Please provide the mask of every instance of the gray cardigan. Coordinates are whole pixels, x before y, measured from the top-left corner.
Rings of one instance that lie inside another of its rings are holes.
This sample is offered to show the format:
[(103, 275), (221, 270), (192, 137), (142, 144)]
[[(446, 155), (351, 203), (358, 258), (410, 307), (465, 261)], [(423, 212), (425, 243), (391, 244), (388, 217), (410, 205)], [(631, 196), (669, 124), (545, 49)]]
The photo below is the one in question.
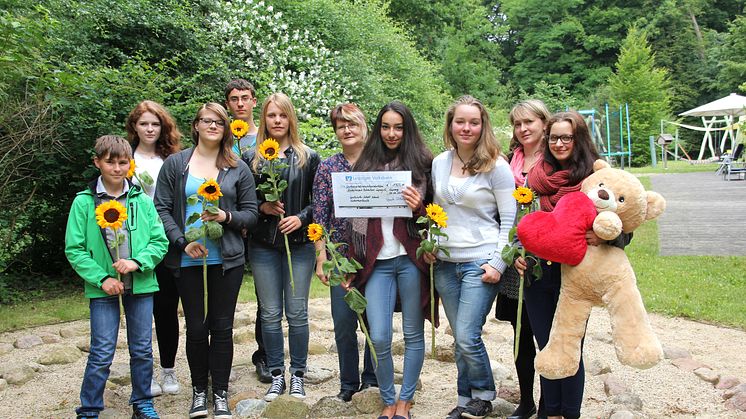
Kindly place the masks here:
[[(223, 263), (223, 271), (245, 263), (244, 246), (241, 230), (245, 228), (251, 229), (256, 224), (258, 217), (257, 200), (254, 180), (248, 167), (244, 162), (239, 159), (236, 166), (220, 170), (217, 180), (223, 195), (219, 201), (219, 208), (230, 214), (230, 222), (223, 223), (224, 233), (220, 240)], [(193, 147), (167, 157), (159, 174), (154, 201), (156, 209), (163, 222), (165, 231), (170, 243), (168, 251), (163, 261), (165, 266), (178, 273), (181, 262), (181, 256), (188, 243), (184, 235), (185, 227), (185, 206), (186, 202), (185, 187), (188, 174), (188, 165), (193, 151)]]

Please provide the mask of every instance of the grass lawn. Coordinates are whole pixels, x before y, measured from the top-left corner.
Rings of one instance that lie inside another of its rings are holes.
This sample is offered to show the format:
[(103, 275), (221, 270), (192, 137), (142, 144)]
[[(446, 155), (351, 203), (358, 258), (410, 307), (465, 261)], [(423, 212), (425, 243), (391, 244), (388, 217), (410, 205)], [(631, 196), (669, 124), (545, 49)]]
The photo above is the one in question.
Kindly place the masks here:
[(701, 172), (715, 172), (719, 166), (719, 163), (695, 164), (691, 164), (686, 161), (671, 161), (669, 160), (667, 164), (667, 169), (664, 169), (663, 164), (660, 160), (655, 168), (650, 166), (627, 168), (631, 173), (636, 174), (669, 173), (678, 173)]

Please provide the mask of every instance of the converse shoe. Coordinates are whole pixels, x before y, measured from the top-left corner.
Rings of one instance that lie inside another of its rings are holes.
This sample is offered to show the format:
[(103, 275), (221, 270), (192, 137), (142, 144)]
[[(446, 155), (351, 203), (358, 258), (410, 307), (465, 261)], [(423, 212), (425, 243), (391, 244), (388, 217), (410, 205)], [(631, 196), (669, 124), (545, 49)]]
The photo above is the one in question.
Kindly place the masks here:
[(172, 368), (163, 368), (161, 374), (161, 386), (163, 393), (168, 394), (177, 394), (180, 390), (180, 386), (176, 376), (176, 371)]
[(162, 393), (162, 387), (156, 380), (154, 375), (151, 380), (151, 384), (150, 389), (151, 397), (156, 397), (161, 395)]
[(302, 371), (298, 371), (291, 375), (289, 395), (301, 399), (305, 399), (306, 395), (304, 389), (304, 374)]
[(477, 398), (473, 398), (466, 405), (466, 409), (462, 412), (461, 416), (465, 418), (476, 419), (480, 419), (485, 417), (492, 412), (492, 402), (483, 400)]
[(232, 415), (230, 410), (228, 406), (227, 396), (227, 392), (224, 390), (220, 390), (213, 393), (214, 415), (214, 419), (232, 419)]
[(148, 400), (133, 404), (133, 410), (132, 419), (160, 419), (160, 418), (154, 408), (152, 400)]
[(286, 383), (283, 374), (278, 370), (274, 370), (272, 378), (272, 383), (270, 387), (264, 396), (264, 400), (270, 402), (272, 401), (285, 392), (286, 387)]
[(208, 415), (206, 389), (198, 389), (197, 387), (193, 387), (193, 399), (191, 407), (189, 413), (189, 418), (206, 418)]

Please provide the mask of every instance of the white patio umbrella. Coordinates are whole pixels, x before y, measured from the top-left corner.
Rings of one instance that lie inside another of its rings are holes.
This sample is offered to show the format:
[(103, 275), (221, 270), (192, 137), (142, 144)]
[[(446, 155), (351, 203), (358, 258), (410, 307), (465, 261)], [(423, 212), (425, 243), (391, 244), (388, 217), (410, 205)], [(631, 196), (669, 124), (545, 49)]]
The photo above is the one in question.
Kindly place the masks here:
[[(688, 116), (701, 117), (705, 128), (705, 132), (698, 159), (702, 159), (706, 143), (713, 155), (715, 154), (712, 148), (712, 138), (711, 133), (712, 127), (717, 120), (716, 117), (720, 116), (724, 117), (724, 122), (728, 126), (728, 130), (721, 140), (720, 151), (723, 152), (729, 133), (731, 141), (731, 149), (735, 144), (735, 137), (733, 131), (734, 117), (739, 116), (746, 115), (746, 97), (733, 93), (729, 95), (679, 114), (681, 116)], [(709, 121), (705, 118), (712, 117)]]

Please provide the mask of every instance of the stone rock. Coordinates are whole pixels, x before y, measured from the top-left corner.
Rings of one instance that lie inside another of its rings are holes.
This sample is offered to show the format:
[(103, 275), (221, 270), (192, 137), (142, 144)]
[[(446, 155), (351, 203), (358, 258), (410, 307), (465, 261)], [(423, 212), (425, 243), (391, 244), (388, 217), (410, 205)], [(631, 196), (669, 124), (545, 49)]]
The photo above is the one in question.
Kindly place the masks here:
[(720, 375), (716, 372), (709, 368), (703, 367), (694, 370), (694, 374), (696, 375), (704, 381), (715, 384), (719, 379)]
[(316, 320), (331, 320), (331, 309), (329, 305), (309, 305), (308, 310), (308, 318)]
[(371, 387), (360, 392), (354, 394), (351, 402), (356, 410), (364, 414), (376, 414), (380, 413), (384, 406), (380, 396), (378, 388)]
[(60, 347), (54, 348), (39, 358), (38, 362), (43, 365), (61, 365), (73, 363), (83, 356), (82, 352), (77, 347), (71, 346), (62, 346)]
[(23, 385), (34, 377), (36, 373), (33, 368), (27, 365), (22, 365), (3, 372), (2, 376), (7, 383), (13, 385)]
[(358, 350), (363, 350), (368, 343), (364, 335), (363, 334), (359, 334), (358, 337)]
[(305, 402), (297, 398), (285, 394), (279, 396), (266, 407), (263, 414), (263, 418), (278, 419), (305, 419), (309, 412), (310, 408)]
[(744, 412), (746, 412), (746, 392), (738, 392), (725, 403), (725, 406), (730, 409), (737, 410)]
[(696, 360), (692, 358), (678, 358), (671, 361), (672, 364), (680, 369), (692, 372), (697, 369), (703, 367), (707, 366), (701, 362)]
[(498, 391), (497, 397), (503, 399), (512, 403), (517, 404), (520, 402), (520, 388), (513, 386), (509, 387), (505, 386), (501, 386)]
[(241, 417), (258, 416), (264, 411), (267, 406), (267, 402), (263, 400), (259, 399), (245, 399), (237, 402), (233, 410), (237, 416)]
[(75, 342), (76, 347), (81, 351), (88, 353), (90, 352), (90, 339), (88, 338), (82, 338)]
[(47, 372), (49, 369), (49, 367), (35, 362), (29, 362), (28, 365), (30, 367), (37, 373), (42, 372)]
[(250, 311), (239, 311), (234, 317), (234, 329), (238, 329), (245, 326), (253, 325), (256, 320), (256, 315)]
[(402, 340), (398, 340), (392, 343), (391, 351), (392, 355), (398, 355), (400, 356), (404, 354), (405, 349), (405, 345), (403, 339)]
[(35, 335), (25, 335), (16, 339), (14, 343), (14, 347), (20, 349), (26, 349), (43, 344), (42, 340), (39, 336)]
[(322, 398), (310, 408), (310, 417), (317, 418), (337, 418), (349, 416), (354, 416), (358, 413), (352, 403), (347, 403), (334, 396), (327, 396)]
[(108, 380), (115, 384), (119, 386), (125, 386), (131, 383), (130, 369), (128, 364), (124, 363), (113, 363), (110, 368), (110, 374)]
[(325, 354), (327, 353), (327, 349), (321, 344), (317, 342), (309, 342), (308, 349), (308, 354), (311, 355), (320, 355)]
[(510, 416), (515, 409), (516, 405), (499, 397), (492, 401), (493, 410), (490, 416), (505, 417)]
[[(394, 383), (398, 385), (401, 385), (403, 381), (403, 374), (398, 372), (394, 374)], [(416, 390), (421, 390), (422, 388), (422, 382), (420, 378), (418, 378), (418, 380), (416, 384)]]
[(12, 350), (13, 352), (14, 347), (12, 344), (8, 343), (0, 343), (0, 356), (3, 355), (10, 353)]
[(626, 393), (615, 395), (611, 398), (612, 403), (625, 406), (625, 407), (634, 411), (642, 411), (643, 403), (640, 397), (634, 393), (626, 392)]
[(734, 376), (721, 376), (716, 384), (715, 388), (723, 390), (729, 389), (740, 384), (740, 379)]
[(78, 336), (82, 336), (89, 335), (89, 329), (87, 326), (83, 327), (79, 326), (70, 326), (59, 329), (60, 336), (64, 338), (70, 338)]
[(62, 337), (58, 334), (47, 333), (49, 332), (45, 333), (41, 333), (40, 336), (41, 339), (44, 344), (51, 344), (58, 343), (62, 342)]
[(234, 410), (238, 403), (244, 400), (250, 400), (254, 399), (263, 401), (263, 397), (264, 393), (257, 390), (250, 390), (246, 391), (240, 392), (229, 397), (228, 403), (230, 408)]
[(0, 391), (6, 390), (8, 382), (4, 379), (0, 379)]
[(128, 347), (127, 340), (125, 336), (124, 339), (121, 335), (117, 341), (116, 348), (120, 350), (125, 349)]
[(335, 371), (330, 369), (313, 365), (309, 365), (305, 374), (305, 382), (311, 384), (320, 384), (330, 380), (335, 376)]
[(603, 343), (611, 344), (612, 342), (612, 338), (611, 333), (607, 331), (605, 332), (599, 331), (597, 331), (590, 334), (590, 337), (595, 340), (599, 341)]
[(662, 347), (665, 360), (666, 359), (670, 359), (687, 358), (691, 358), (691, 354), (686, 349), (678, 347), (673, 346), (663, 345)]
[(455, 363), (455, 348), (451, 345), (436, 345), (436, 359), (442, 362)]
[(602, 359), (593, 359), (589, 362), (584, 362), (586, 373), (591, 375), (596, 376), (604, 374), (607, 374), (611, 372), (611, 368), (606, 360)]
[(256, 340), (254, 331), (247, 328), (236, 330), (235, 329), (233, 338), (234, 344), (243, 344), (254, 343)]
[(453, 331), (450, 325), (449, 324), (446, 328), (445, 333), (446, 335), (453, 336)]
[[(99, 413), (99, 419), (116, 419), (129, 417), (132, 413), (120, 411), (112, 408), (107, 408)], [(108, 402), (107, 405), (111, 405)]]
[(613, 375), (607, 375), (604, 379), (604, 390), (607, 396), (614, 396), (623, 394), (628, 390), (624, 384), (620, 379)]
[(490, 360), (491, 369), (494, 377), (494, 381), (498, 383), (509, 378), (511, 375), (511, 371), (506, 367), (500, 363), (494, 360)]
[(731, 398), (735, 395), (740, 392), (746, 392), (746, 383), (742, 383), (725, 391), (723, 394), (723, 400), (727, 400)]
[(236, 371), (236, 368), (231, 368), (229, 376), (229, 382), (235, 382), (238, 377), (238, 375)]
[(614, 412), (614, 413), (610, 415), (609, 419), (634, 419), (635, 415), (633, 413), (626, 410), (619, 410)]
[(327, 351), (327, 352), (333, 354), (337, 354), (338, 352), (337, 345), (336, 347), (336, 342), (333, 342), (328, 346)]
[(402, 327), (400, 319), (400, 317), (396, 317), (393, 322), (392, 327), (392, 332), (395, 333), (402, 333)]

